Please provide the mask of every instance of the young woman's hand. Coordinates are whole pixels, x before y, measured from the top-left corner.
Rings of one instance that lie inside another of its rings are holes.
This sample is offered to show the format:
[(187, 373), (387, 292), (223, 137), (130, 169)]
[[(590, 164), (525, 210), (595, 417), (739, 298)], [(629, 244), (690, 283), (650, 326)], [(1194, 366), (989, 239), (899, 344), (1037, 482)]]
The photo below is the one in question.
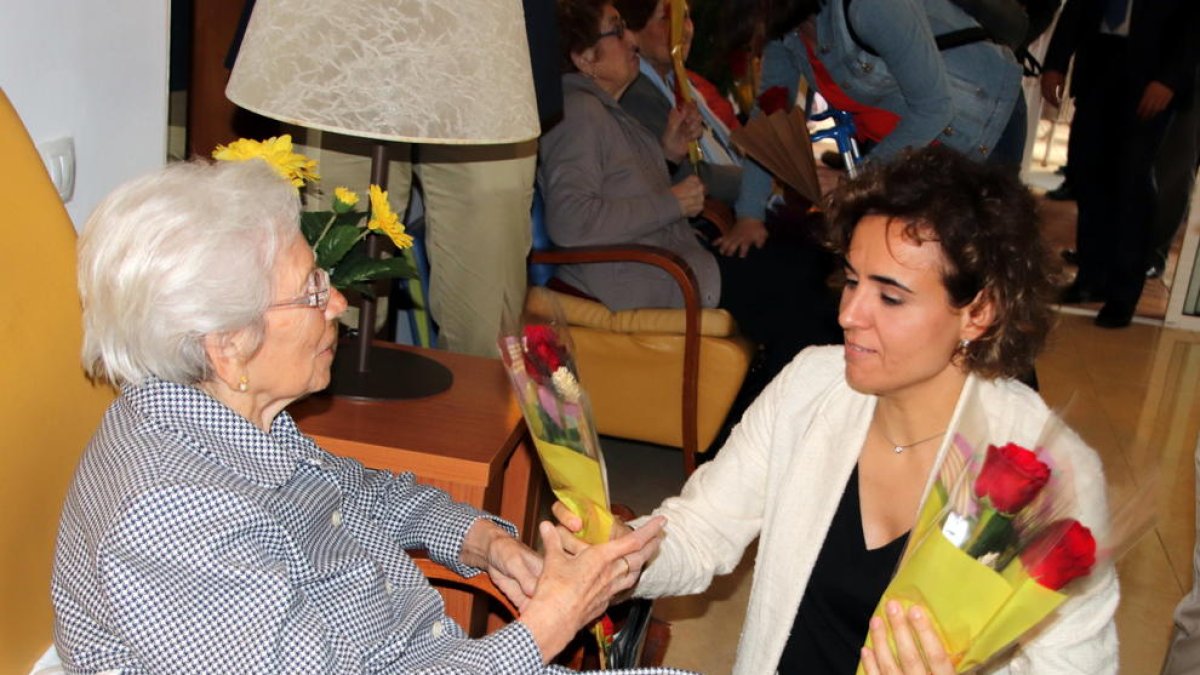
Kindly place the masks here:
[[(933, 675), (953, 675), (955, 671), (927, 612), (923, 607), (913, 605), (906, 614), (898, 602), (890, 600), (886, 605), (887, 621), (877, 615), (870, 619), (871, 650), (865, 647), (861, 649), (861, 661), (867, 675), (923, 675), (929, 673)], [(897, 653), (893, 654), (888, 642), (888, 625), (895, 642)]]

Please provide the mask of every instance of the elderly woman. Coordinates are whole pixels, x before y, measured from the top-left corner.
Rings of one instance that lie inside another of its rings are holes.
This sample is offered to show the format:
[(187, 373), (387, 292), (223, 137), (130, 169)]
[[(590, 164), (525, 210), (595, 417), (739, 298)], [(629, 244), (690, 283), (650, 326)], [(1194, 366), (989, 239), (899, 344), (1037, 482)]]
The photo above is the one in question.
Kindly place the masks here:
[[(83, 358), (87, 371), (122, 388), (81, 459), (62, 513), (52, 585), (58, 651), (71, 672), (257, 673), (266, 672), (539, 672), (579, 629), (600, 612), (613, 593), (629, 586), (655, 543), (660, 520), (587, 556), (565, 558), (552, 527), (544, 523), (545, 561), (514, 538), (514, 527), (414, 481), (414, 476), (367, 470), (356, 462), (330, 455), (301, 433), (284, 409), (291, 401), (326, 387), (337, 336), (334, 320), (347, 306), (299, 232), (298, 192), (260, 160), (238, 163), (176, 165), (123, 185), (102, 203), (88, 222), (79, 247), (79, 282), (86, 324)], [(483, 639), (471, 640), (444, 613), (443, 603), (404, 550), (424, 547), (433, 559), (467, 576), (486, 570), (522, 611), (519, 620)]]
[[(664, 137), (668, 134), (672, 111), (679, 107), (676, 98), (676, 83), (670, 49), (670, 16), (668, 0), (614, 0), (614, 4), (632, 34), (639, 51), (639, 75), (620, 98), (621, 107), (657, 136)], [(719, 115), (691, 81), (700, 77), (691, 72), (682, 86), (688, 89), (702, 125), (698, 140), (704, 161), (699, 168), (699, 175), (709, 195), (732, 207), (740, 190), (742, 158), (730, 139), (730, 123), (737, 124), (730, 107), (729, 115)], [(693, 25), (688, 15), (684, 22), (683, 60), (687, 59), (693, 36)], [(672, 178), (681, 179), (693, 173), (691, 162), (678, 162)], [(714, 103), (729, 106), (723, 99)]]
[[(825, 282), (833, 264), (825, 251), (809, 241), (760, 251), (752, 259), (721, 255), (708, 248), (687, 220), (702, 208), (704, 189), (695, 175), (672, 185), (660, 141), (619, 105), (618, 100), (639, 75), (637, 48), (613, 4), (605, 0), (559, 0), (558, 14), (564, 61), (564, 119), (542, 137), (539, 149), (541, 160), (538, 179), (546, 201), (547, 229), (552, 241), (563, 246), (642, 244), (665, 248), (684, 258), (697, 277), (702, 306), (728, 309), (742, 333), (762, 347), (761, 361), (752, 372), (768, 380), (804, 346), (837, 341), (834, 304)], [(638, 262), (559, 266), (557, 279), (617, 310), (645, 307), (682, 307), (683, 297), (675, 281), (664, 271)], [(759, 379), (746, 384), (756, 395)]]
[[(1031, 194), (1005, 171), (972, 162), (945, 147), (917, 150), (894, 164), (875, 166), (836, 192), (830, 216), (834, 243), (843, 252), (846, 281), (839, 312), (846, 346), (807, 349), (783, 371), (750, 408), (721, 452), (691, 477), (680, 496), (666, 500), (654, 513), (668, 516), (667, 535), (656, 558), (644, 570), (634, 593), (648, 597), (702, 592), (716, 575), (730, 572), (753, 540), (759, 539), (754, 580), (734, 672), (746, 675), (773, 672), (853, 673), (861, 657), (869, 673), (954, 673), (929, 621), (922, 613), (887, 617), (901, 647), (901, 663), (894, 663), (880, 618), (871, 618), (915, 523), (932, 475), (939, 470), (950, 444), (945, 437), (960, 398), (974, 390), (985, 411), (992, 437), (1032, 447), (1051, 413), (1037, 394), (1012, 378), (1030, 367), (1050, 328), (1052, 285)], [(1045, 625), (987, 671), (1003, 673), (1116, 673), (1117, 645), (1113, 616), (1119, 596), (1112, 564), (1103, 563)], [(1068, 433), (1062, 449), (1077, 474), (1099, 478), (1102, 471), (1098, 458), (1076, 435)], [(1077, 492), (1080, 520), (1103, 530), (1107, 516), (1103, 490)], [(860, 653), (869, 628), (879, 651)], [(925, 646), (926, 663), (914, 646), (914, 632)], [(567, 528), (579, 524), (556, 507)]]

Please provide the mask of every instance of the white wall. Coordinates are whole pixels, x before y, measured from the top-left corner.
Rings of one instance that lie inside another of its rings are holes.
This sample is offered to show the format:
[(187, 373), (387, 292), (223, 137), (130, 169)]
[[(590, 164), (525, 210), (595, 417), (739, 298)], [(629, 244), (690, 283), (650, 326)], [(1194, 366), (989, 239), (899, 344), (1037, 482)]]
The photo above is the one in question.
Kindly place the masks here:
[(70, 135), (75, 140), (76, 164), (75, 192), (67, 208), (78, 230), (99, 201), (120, 182), (164, 164), (166, 151), (169, 0), (1, 0), (0, 5), (0, 83), (37, 144)]

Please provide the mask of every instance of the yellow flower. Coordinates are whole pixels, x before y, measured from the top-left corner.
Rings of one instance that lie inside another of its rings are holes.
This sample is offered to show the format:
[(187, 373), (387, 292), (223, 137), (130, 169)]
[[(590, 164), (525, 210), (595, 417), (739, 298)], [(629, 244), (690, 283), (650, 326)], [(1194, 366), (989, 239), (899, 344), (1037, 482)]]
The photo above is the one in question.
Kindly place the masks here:
[(337, 187), (334, 191), (334, 199), (332, 204), (332, 208), (335, 213), (342, 214), (350, 212), (359, 201), (359, 195), (355, 192), (344, 187)]
[(387, 193), (378, 186), (373, 184), (369, 188), (369, 196), (371, 207), (370, 218), (368, 222), (369, 229), (373, 231), (381, 231), (389, 236), (395, 245), (402, 249), (411, 247), (413, 243), (412, 237), (405, 232), (404, 225), (400, 223), (397, 215), (393, 213), (388, 202)]
[(250, 139), (240, 139), (228, 145), (218, 145), (212, 155), (214, 159), (225, 161), (244, 161), (260, 157), (281, 176), (288, 180), (297, 188), (303, 187), (306, 181), (320, 180), (316, 170), (316, 162), (301, 154), (293, 152), (292, 138), (286, 134), (279, 137), (273, 137), (261, 142)]
[(336, 187), (334, 193), (335, 198), (348, 206), (354, 207), (359, 202), (359, 197), (357, 193), (344, 187)]

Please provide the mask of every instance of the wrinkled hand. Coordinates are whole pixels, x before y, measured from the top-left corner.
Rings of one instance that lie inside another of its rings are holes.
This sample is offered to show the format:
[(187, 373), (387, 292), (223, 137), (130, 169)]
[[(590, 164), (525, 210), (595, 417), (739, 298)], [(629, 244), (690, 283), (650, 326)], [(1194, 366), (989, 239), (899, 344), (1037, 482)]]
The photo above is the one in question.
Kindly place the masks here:
[(682, 215), (690, 218), (699, 214), (703, 209), (704, 204), (705, 188), (698, 177), (691, 175), (671, 187), (671, 192), (679, 204)]
[(1165, 110), (1173, 98), (1174, 93), (1172, 89), (1158, 81), (1151, 81), (1146, 85), (1141, 99), (1137, 108), (1137, 115), (1140, 120), (1146, 121), (1151, 119)]
[(1042, 95), (1045, 100), (1053, 106), (1060, 107), (1064, 94), (1063, 89), (1065, 81), (1065, 75), (1059, 71), (1047, 70), (1042, 73), (1040, 82)]
[(509, 537), (495, 538), (488, 550), (486, 571), (493, 582), (509, 599), (519, 611), (523, 610), (535, 592), (538, 579), (543, 569), (543, 560), (537, 553), (516, 539)]
[[(897, 601), (890, 601), (886, 604), (887, 622), (881, 617), (873, 616), (870, 621), (871, 650), (865, 647), (861, 650), (862, 665), (867, 675), (913, 675), (930, 673), (934, 675), (953, 675), (955, 670), (925, 609), (917, 605), (912, 606), (906, 615)], [(893, 654), (888, 642), (888, 624), (895, 641), (897, 654)]]
[(669, 161), (678, 164), (687, 158), (689, 142), (699, 139), (703, 129), (701, 116), (695, 103), (690, 101), (681, 108), (677, 107), (670, 110), (668, 115), (667, 126), (661, 139), (661, 143), (664, 153)]
[(540, 523), (539, 528), (545, 554), (543, 568), (533, 595), (522, 612), (520, 620), (529, 629), (547, 662), (566, 646), (574, 634), (601, 614), (607, 607), (614, 596), (632, 587), (640, 574), (644, 561), (656, 551), (665, 519), (658, 517), (651, 520), (637, 530), (601, 545), (588, 546), (547, 522)]
[(751, 218), (739, 218), (733, 228), (726, 234), (716, 239), (713, 243), (723, 255), (728, 256), (746, 257), (751, 247), (762, 248), (768, 238), (768, 232), (762, 220)]

